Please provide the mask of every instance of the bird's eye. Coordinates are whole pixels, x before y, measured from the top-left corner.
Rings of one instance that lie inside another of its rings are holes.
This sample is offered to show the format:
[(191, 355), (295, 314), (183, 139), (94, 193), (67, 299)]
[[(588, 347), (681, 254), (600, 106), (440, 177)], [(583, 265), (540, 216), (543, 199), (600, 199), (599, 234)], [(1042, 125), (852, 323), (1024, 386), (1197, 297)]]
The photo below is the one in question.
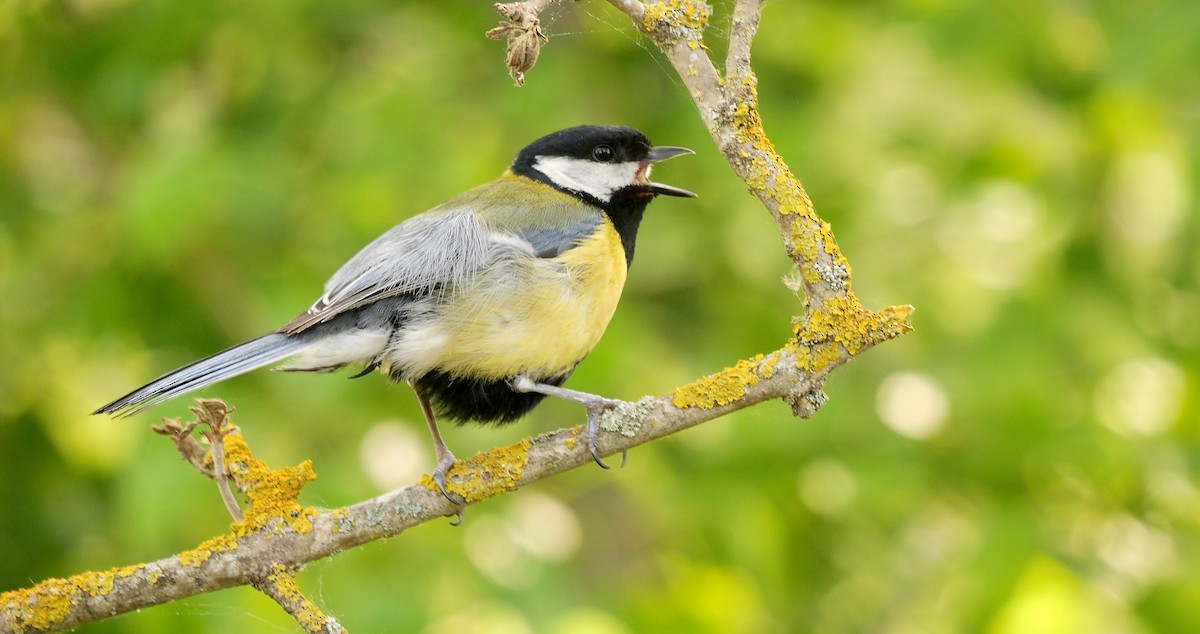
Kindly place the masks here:
[(610, 162), (614, 159), (615, 155), (613, 148), (607, 145), (601, 145), (594, 148), (592, 154), (593, 161), (602, 162)]

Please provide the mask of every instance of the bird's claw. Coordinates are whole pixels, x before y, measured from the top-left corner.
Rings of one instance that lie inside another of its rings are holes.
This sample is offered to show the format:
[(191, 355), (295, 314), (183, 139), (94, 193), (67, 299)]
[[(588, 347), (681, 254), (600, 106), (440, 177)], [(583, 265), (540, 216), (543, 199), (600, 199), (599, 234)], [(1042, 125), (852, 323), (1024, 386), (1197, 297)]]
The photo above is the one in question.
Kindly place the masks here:
[(433, 480), (439, 491), (446, 499), (457, 507), (456, 512), (456, 519), (450, 523), (453, 526), (461, 525), (464, 517), (465, 509), (465, 500), (462, 499), (449, 493), (446, 486), (446, 477), (449, 469), (455, 463), (455, 459), (453, 455), (449, 455), (441, 459), (431, 475)]
[[(587, 416), (586, 439), (589, 452), (596, 464), (602, 468), (607, 469), (611, 468), (600, 456), (597, 445), (600, 428), (600, 417), (606, 412), (623, 404), (624, 401), (600, 398), (595, 402), (587, 405)], [(624, 468), (627, 458), (627, 450), (623, 448), (620, 466)]]

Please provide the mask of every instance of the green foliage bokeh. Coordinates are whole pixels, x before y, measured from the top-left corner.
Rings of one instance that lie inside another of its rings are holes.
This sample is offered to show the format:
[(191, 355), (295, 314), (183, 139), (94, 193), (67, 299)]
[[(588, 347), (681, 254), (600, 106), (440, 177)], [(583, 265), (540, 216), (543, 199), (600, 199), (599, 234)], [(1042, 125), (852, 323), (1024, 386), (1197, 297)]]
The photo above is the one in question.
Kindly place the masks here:
[[(1020, 2), (776, 0), (768, 4), (755, 50), (766, 130), (807, 188), (854, 266), (856, 289), (867, 307), (914, 303), (916, 331), (837, 370), (826, 388), (831, 400), (811, 421), (793, 419), (784, 403), (769, 403), (632, 452), (625, 470), (582, 469), (470, 509), (461, 529), (438, 522), (307, 567), (300, 584), (353, 631), (614, 633), (631, 632), (1181, 632), (1200, 628), (1200, 427), (1196, 426), (1200, 303), (1195, 157), (1200, 149), (1200, 15), (1189, 0)], [(167, 556), (224, 530), (229, 521), (211, 484), (187, 468), (148, 424), (187, 412), (184, 398), (127, 421), (92, 418), (86, 412), (162, 372), (276, 327), (309, 305), (336, 266), (390, 225), (497, 175), (525, 142), (580, 122), (638, 126), (657, 143), (689, 146), (699, 153), (657, 168), (655, 178), (699, 192), (699, 200), (658, 200), (644, 223), (624, 300), (605, 338), (568, 386), (624, 399), (660, 392), (784, 342), (798, 300), (779, 282), (790, 270), (771, 220), (720, 160), (677, 76), (623, 16), (599, 1), (564, 3), (544, 19), (550, 42), (524, 88), (514, 88), (503, 67), (503, 46), (481, 35), (497, 21), (488, 3), (347, 1), (11, 0), (0, 4), (0, 511), (0, 588)], [(252, 448), (276, 467), (312, 458), (318, 475), (304, 502), (332, 508), (370, 497), (430, 469), (432, 457), (414, 398), (383, 380), (257, 372), (203, 392), (230, 401)], [(288, 631), (288, 617), (251, 589), (234, 589), (118, 617), (87, 632)], [(445, 430), (459, 456), (582, 420), (578, 407), (550, 401), (512, 428)], [(718, 2), (709, 38), (721, 53), (730, 5)]]

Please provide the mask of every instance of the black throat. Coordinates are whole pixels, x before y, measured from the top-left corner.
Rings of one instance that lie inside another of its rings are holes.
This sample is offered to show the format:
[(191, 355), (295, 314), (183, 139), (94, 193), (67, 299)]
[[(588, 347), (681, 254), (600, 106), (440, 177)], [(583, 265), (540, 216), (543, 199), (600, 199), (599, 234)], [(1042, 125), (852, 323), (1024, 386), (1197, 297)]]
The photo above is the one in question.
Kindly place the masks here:
[(627, 188), (615, 193), (607, 205), (600, 205), (613, 224), (620, 238), (626, 258), (627, 266), (631, 266), (634, 254), (637, 233), (647, 206), (654, 197), (653, 194), (633, 188)]

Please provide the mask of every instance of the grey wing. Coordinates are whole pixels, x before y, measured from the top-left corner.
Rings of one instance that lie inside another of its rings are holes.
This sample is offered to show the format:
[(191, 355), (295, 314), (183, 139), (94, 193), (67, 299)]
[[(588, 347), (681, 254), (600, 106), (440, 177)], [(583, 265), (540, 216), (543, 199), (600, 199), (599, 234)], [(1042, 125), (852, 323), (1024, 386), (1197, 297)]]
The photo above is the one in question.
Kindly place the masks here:
[(460, 207), (446, 210), (433, 210), (410, 219), (391, 229), (366, 246), (338, 270), (325, 285), (325, 293), (313, 306), (278, 331), (290, 335), (298, 333), (348, 311), (388, 297), (415, 292), (428, 291), (464, 282), (489, 262), (496, 236), (473, 209)]
[(603, 221), (599, 214), (577, 219), (574, 224), (547, 228), (527, 228), (523, 230), (516, 230), (517, 235), (529, 243), (535, 255), (540, 258), (554, 258), (577, 245), (585, 238), (593, 233), (598, 225)]

